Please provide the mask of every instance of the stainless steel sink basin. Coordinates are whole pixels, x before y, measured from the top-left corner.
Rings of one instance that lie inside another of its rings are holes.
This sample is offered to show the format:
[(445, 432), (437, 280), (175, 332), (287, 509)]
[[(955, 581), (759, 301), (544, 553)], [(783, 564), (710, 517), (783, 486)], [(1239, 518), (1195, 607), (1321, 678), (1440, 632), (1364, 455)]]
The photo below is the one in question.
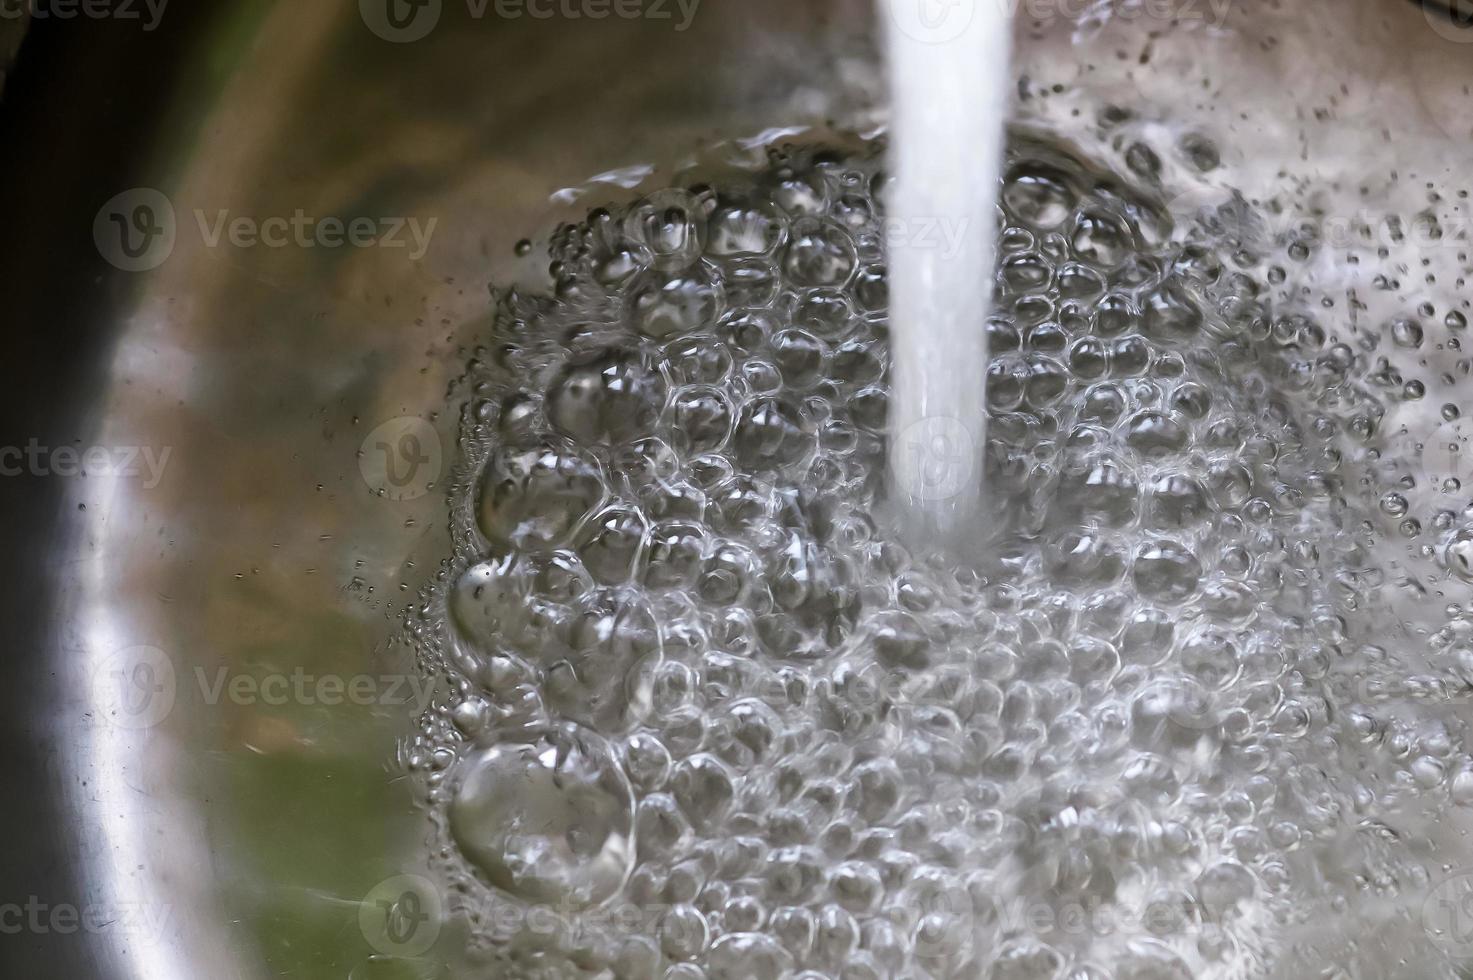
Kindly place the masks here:
[[(398, 903), (425, 873), (427, 832), (400, 765), (424, 691), (410, 650), (396, 640), (401, 613), (448, 553), (444, 500), (435, 490), (455, 438), (458, 411), (446, 397), (488, 320), (488, 282), (543, 285), (546, 269), (514, 244), (603, 199), (627, 199), (701, 147), (782, 127), (868, 128), (883, 123), (883, 81), (867, 2), (632, 2), (629, 16), (534, 16), (532, 5), (231, 2), (166, 11), (153, 30), (117, 17), (36, 20), (0, 104), (8, 256), (3, 264), (9, 339), (4, 443), (21, 475), (0, 480), (12, 572), (3, 598), (11, 642), (4, 726), (7, 844), (0, 868), (0, 960), (9, 976), (366, 978), (436, 976), (456, 937), (408, 959), (415, 910)], [(1259, 198), (1339, 182), (1345, 199), (1392, 168), (1456, 186), (1473, 164), (1473, 30), (1401, 0), (1294, 3), (1023, 2), (1017, 25), (1018, 119), (1088, 132), (1121, 166), (1136, 137), (1171, 145), (1189, 131), (1209, 134), (1221, 149), (1223, 182)], [(1416, 213), (1422, 187), (1377, 185), (1381, 206)], [(1438, 290), (1455, 288), (1457, 251), (1442, 250)], [(1132, 110), (1106, 140), (1095, 127), (1112, 106)], [(1324, 269), (1356, 290), (1358, 271)]]

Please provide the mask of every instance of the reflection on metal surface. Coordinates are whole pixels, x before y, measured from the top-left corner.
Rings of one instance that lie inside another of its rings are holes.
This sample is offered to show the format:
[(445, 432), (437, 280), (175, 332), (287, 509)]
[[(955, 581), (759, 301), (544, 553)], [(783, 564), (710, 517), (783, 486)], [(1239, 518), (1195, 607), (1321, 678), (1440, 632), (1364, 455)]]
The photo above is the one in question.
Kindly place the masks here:
[[(70, 866), (55, 873), (84, 876), (84, 894), (50, 896), (81, 906), (169, 909), (139, 936), (123, 927), (74, 936), (101, 977), (359, 976), (382, 950), (359, 924), (362, 904), (381, 883), (421, 871), (424, 829), (391, 763), (416, 710), (391, 681), (415, 673), (405, 650), (391, 643), (400, 610), (447, 552), (441, 497), (404, 467), (427, 452), (429, 431), (448, 452), (457, 420), (443, 410), (447, 388), (477, 344), (489, 281), (540, 283), (543, 271), (511, 247), (567, 212), (552, 192), (625, 167), (667, 163), (709, 139), (823, 122), (829, 114), (874, 121), (878, 90), (864, 2), (821, 10), (778, 1), (703, 6), (683, 33), (657, 21), (474, 20), (448, 2), (432, 32), (407, 44), (384, 39), (365, 25), (357, 0), (231, 6), (178, 84), (178, 101), (211, 100), (201, 125), (159, 146), (153, 167), (88, 203), (87, 222), (64, 232), (92, 242), (94, 214), (116, 195), (151, 187), (173, 210), (173, 246), (144, 272), (113, 265), (106, 386), (53, 394), (86, 407), (90, 443), (172, 450), (156, 486), (127, 474), (46, 482), (77, 535), (57, 538), (61, 610), (46, 626), (67, 697), (51, 719), (64, 794)], [(1253, 154), (1233, 164), (1245, 189), (1271, 188), (1282, 164), (1315, 154), (1326, 178), (1371, 170), (1370, 159), (1431, 170), (1466, 158), (1465, 56), (1398, 5), (1363, 0), (1326, 6), (1237, 4), (1225, 26), (1178, 25), (1159, 31), (1143, 67), (1141, 23), (1019, 19), (1019, 70), (1032, 80), (1021, 113), (1064, 119), (1112, 103), (1137, 107), (1137, 125), (1182, 99), (1184, 77), (1214, 81), (1201, 116)], [(439, 220), (423, 249), (382, 247), (388, 219)], [(156, 227), (129, 198), (121, 231)], [(379, 466), (358, 454), (382, 443), (404, 454)], [(1286, 108), (1286, 88), (1303, 107), (1340, 106), (1328, 119)], [(447, 928), (425, 956), (440, 959), (455, 937)], [(315, 222), (304, 247), (292, 225), (298, 214)], [(272, 678), (284, 678), (285, 703), (271, 703)], [(379, 230), (350, 241), (358, 217)], [(1362, 123), (1395, 131), (1394, 146)], [(1051, 84), (1084, 86), (1044, 98)]]

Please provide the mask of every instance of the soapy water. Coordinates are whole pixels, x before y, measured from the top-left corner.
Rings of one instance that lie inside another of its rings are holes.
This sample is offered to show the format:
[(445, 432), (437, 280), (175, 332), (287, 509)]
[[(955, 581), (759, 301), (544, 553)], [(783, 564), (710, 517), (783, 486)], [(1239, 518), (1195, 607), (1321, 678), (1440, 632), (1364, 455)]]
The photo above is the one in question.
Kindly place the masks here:
[[(1424, 401), (1470, 369), (1460, 350), (1468, 303), (1414, 305), (1386, 323), (1364, 323), (1356, 297), (1311, 294), (1293, 278), (1327, 247), (1232, 193), (1204, 193), (1173, 209), (1153, 181), (1167, 152), (1191, 172), (1216, 170), (1219, 151), (1202, 136), (1166, 148), (1133, 147), (1117, 175), (1049, 137), (1011, 133), (1002, 179), (990, 362), (965, 365), (986, 387), (989, 435), (983, 459), (934, 469), (937, 494), (985, 479), (990, 504), (970, 533), (987, 542), (979, 558), (906, 547), (886, 478), (890, 353), (885, 261), (896, 235), (935, 234), (887, 218), (882, 147), (782, 147), (744, 178), (671, 189), (556, 231), (548, 296), (500, 292), (492, 330), (456, 393), (464, 399), (461, 471), (450, 492), (456, 548), (436, 591), (409, 622), (427, 667), (451, 681), (406, 756), (422, 781), (450, 906), (465, 923), (469, 975), (505, 977), (924, 978), (1455, 977), (1473, 955), (1473, 884), (1465, 839), (1473, 793), (1468, 724), (1473, 665), (1473, 529), (1460, 407)], [(1383, 264), (1388, 284), (1418, 267), (1379, 242), (1360, 261)]]

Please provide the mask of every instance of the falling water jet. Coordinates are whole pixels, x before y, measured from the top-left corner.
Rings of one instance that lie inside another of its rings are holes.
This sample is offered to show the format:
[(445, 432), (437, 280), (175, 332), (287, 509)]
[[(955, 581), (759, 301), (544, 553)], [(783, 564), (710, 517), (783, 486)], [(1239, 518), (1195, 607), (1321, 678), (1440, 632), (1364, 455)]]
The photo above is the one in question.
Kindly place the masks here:
[(993, 286), (996, 199), (1004, 138), (1011, 18), (1009, 0), (879, 0), (886, 31), (891, 85), (890, 168), (894, 179), (887, 204), (892, 365), (890, 484), (902, 527), (916, 544), (953, 543), (979, 539), (984, 510), (983, 458), (986, 430), (985, 385), (988, 358), (986, 322)]

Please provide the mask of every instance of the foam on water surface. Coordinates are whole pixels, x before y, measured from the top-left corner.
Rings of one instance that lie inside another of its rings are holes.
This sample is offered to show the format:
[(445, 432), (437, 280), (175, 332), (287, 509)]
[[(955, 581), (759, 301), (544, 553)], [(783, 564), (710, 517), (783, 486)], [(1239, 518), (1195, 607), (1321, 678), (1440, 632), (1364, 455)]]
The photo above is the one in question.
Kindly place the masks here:
[[(553, 235), (548, 294), (498, 293), (494, 324), (454, 397), (465, 401), (460, 469), (449, 490), (456, 551), (410, 629), (446, 693), (405, 753), (435, 825), (434, 862), (469, 936), (470, 975), (517, 977), (825, 977), (1164, 978), (1453, 976), (1467, 956), (1457, 911), (1473, 892), (1462, 827), (1473, 801), (1466, 691), (1473, 680), (1473, 526), (1456, 385), (1468, 374), (1462, 273), (1424, 265), (1401, 238), (1346, 249), (1206, 181), (1190, 207), (1169, 206), (1161, 174), (1218, 171), (1220, 150), (1205, 138), (1131, 145), (1116, 173), (1051, 135), (1012, 133), (998, 183), (1001, 215), (986, 372), (988, 551), (979, 559), (919, 546), (888, 524), (893, 361), (884, 147), (777, 146), (750, 172), (596, 211)], [(1373, 297), (1314, 277), (1349, 251), (1387, 285)], [(1446, 218), (1467, 202), (1453, 187), (1428, 206)], [(1453, 247), (1439, 258), (1465, 270), (1468, 256)]]

